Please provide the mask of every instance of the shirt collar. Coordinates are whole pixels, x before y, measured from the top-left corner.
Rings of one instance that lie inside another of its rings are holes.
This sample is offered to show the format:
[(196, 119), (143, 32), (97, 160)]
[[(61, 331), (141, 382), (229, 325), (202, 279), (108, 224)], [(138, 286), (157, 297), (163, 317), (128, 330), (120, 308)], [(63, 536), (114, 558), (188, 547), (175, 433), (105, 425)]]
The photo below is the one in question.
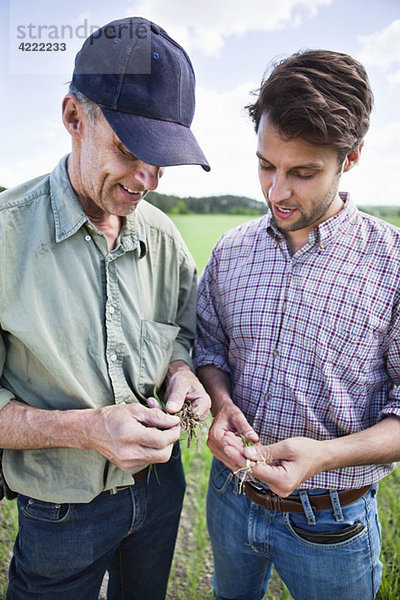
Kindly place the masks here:
[(331, 242), (334, 241), (339, 234), (343, 234), (352, 224), (357, 212), (357, 208), (351, 199), (349, 194), (345, 192), (339, 192), (340, 197), (344, 204), (343, 209), (329, 219), (323, 222), (314, 230), (310, 234), (310, 241), (313, 241), (311, 235), (314, 234), (316, 240), (321, 244), (326, 245)]
[[(84, 224), (90, 222), (80, 203), (71, 184), (67, 170), (67, 160), (69, 155), (65, 155), (58, 163), (50, 175), (50, 194), (51, 202), (55, 223), (55, 234), (56, 242), (61, 242), (76, 233)], [(132, 250), (138, 246), (140, 259), (147, 253), (147, 244), (146, 233), (144, 225), (137, 217), (135, 212), (127, 217), (121, 231), (121, 242), (126, 250)]]
[[(336, 238), (337, 235), (346, 231), (351, 225), (358, 210), (347, 192), (338, 192), (344, 204), (343, 208), (335, 215), (321, 223), (310, 232), (309, 237), (309, 243), (318, 243), (325, 246)], [(280, 239), (284, 239), (283, 235), (274, 222), (271, 211), (269, 210), (266, 223), (267, 231), (271, 236)]]
[(126, 250), (130, 250), (137, 246), (138, 248), (139, 258), (143, 258), (147, 252), (147, 241), (146, 230), (140, 218), (138, 220), (137, 212), (140, 208), (140, 202), (139, 205), (132, 214), (127, 216), (126, 218), (120, 234), (122, 244)]
[(55, 221), (55, 233), (56, 241), (60, 242), (66, 239), (75, 233), (88, 219), (81, 206), (78, 200), (70, 182), (67, 171), (67, 163), (68, 155), (65, 155), (59, 162), (50, 175), (50, 192), (51, 204)]

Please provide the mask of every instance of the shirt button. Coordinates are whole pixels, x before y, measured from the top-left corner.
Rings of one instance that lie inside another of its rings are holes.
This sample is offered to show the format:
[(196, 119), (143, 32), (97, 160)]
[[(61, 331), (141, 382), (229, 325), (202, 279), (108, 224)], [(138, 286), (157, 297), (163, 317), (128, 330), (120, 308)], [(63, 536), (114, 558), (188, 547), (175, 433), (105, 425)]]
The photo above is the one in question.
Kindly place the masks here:
[(132, 250), (134, 247), (132, 240), (128, 239), (129, 240), (125, 240), (123, 244), (124, 249), (128, 251)]
[(319, 247), (321, 250), (325, 249), (325, 244), (321, 243), (320, 243)]
[(265, 394), (264, 397), (264, 401), (267, 402), (271, 399), (270, 398), (268, 394)]
[(89, 235), (87, 235), (86, 234), (85, 239), (87, 242), (90, 241), (91, 241), (91, 236)]
[(117, 356), (116, 354), (112, 354), (111, 357), (110, 356), (112, 362), (115, 362), (117, 360)]
[(287, 308), (287, 304), (285, 303), (283, 303), (282, 306), (282, 312), (286, 312)]
[(109, 313), (112, 314), (116, 311), (115, 310), (113, 306), (110, 306), (109, 309)]
[(278, 349), (275, 349), (273, 352), (273, 356), (275, 357), (279, 357), (279, 353)]

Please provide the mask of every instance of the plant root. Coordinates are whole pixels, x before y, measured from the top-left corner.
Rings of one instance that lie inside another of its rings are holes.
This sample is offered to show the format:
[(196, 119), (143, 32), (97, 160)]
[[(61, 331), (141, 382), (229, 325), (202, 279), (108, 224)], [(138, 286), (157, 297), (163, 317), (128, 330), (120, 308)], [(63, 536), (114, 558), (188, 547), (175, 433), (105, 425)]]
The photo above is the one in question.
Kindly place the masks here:
[(201, 429), (205, 422), (201, 420), (198, 414), (193, 408), (191, 403), (185, 401), (179, 414), (180, 418), (180, 422), (182, 430), (187, 434), (187, 447), (190, 449), (193, 438), (195, 439), (198, 446), (198, 438), (197, 433), (199, 428)]
[[(262, 464), (267, 464), (264, 457), (260, 457), (261, 460), (253, 461), (247, 458), (246, 461), (246, 466), (238, 469), (233, 474), (238, 477), (239, 482), (239, 486), (238, 490), (240, 494), (244, 493), (244, 486), (247, 481), (252, 479), (251, 472), (255, 465)], [(253, 446), (254, 443), (246, 440), (244, 434), (237, 433), (236, 435), (241, 438), (245, 447)]]

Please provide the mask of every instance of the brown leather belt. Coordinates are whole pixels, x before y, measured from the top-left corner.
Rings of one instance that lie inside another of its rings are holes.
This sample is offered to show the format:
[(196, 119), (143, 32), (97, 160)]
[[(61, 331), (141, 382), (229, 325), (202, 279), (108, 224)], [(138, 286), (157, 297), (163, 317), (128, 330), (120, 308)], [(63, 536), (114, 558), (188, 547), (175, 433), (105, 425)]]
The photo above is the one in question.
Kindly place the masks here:
[(134, 483), (136, 483), (142, 479), (147, 476), (149, 469), (148, 465), (147, 467), (133, 474), (132, 477), (134, 481), (130, 484), (121, 486), (118, 486), (109, 490), (108, 490), (110, 494), (114, 495), (115, 494), (122, 490), (129, 488)]
[[(253, 482), (245, 482), (244, 489), (246, 494), (250, 500), (263, 507), (269, 510), (284, 513), (288, 512), (297, 513), (303, 512), (303, 507), (299, 496), (291, 496), (288, 498), (281, 498), (269, 490), (265, 489)], [(338, 496), (340, 501), (341, 506), (345, 506), (354, 502), (363, 496), (370, 488), (369, 484), (362, 488), (349, 490), (338, 492)], [(332, 508), (331, 499), (329, 493), (318, 495), (309, 495), (309, 500), (313, 510), (328, 510)]]

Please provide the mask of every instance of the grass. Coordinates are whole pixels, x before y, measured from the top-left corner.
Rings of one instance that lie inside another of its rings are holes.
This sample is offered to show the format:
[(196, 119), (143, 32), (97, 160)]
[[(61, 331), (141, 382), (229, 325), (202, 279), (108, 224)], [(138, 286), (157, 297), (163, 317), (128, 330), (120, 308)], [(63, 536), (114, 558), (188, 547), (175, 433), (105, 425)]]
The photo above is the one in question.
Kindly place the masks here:
[(176, 215), (170, 216), (180, 231), (196, 261), (199, 274), (202, 272), (210, 256), (213, 247), (221, 235), (226, 231), (244, 222), (258, 217), (238, 215), (225, 215), (221, 214), (211, 215), (205, 215), (194, 214), (190, 215)]
[[(195, 442), (189, 450), (182, 445), (182, 455), (187, 481), (187, 489), (168, 592), (166, 600), (212, 600), (211, 580), (212, 570), (212, 558), (206, 525), (205, 502), (211, 454), (206, 446), (204, 436), (197, 450)], [(376, 600), (400, 600), (400, 504), (398, 500), (400, 489), (400, 471), (397, 470), (380, 483), (378, 500), (383, 536), (382, 553), (381, 557), (384, 567), (382, 584)], [(223, 232), (250, 218), (246, 216), (218, 215), (178, 215), (173, 217), (197, 263), (199, 273), (203, 270), (213, 246)], [(17, 530), (15, 502), (2, 501), (0, 505), (0, 596), (5, 594), (7, 568), (13, 540)], [(266, 598), (270, 600), (290, 600), (291, 596), (278, 576), (274, 573)]]
[(2, 598), (5, 598), (7, 579), (8, 565), (10, 560), (12, 547), (17, 531), (17, 517), (16, 502), (15, 500), (11, 502), (3, 500), (0, 504), (0, 594)]
[(400, 597), (400, 506), (398, 501), (400, 489), (400, 472), (397, 468), (393, 473), (381, 481), (379, 488), (378, 500), (379, 514), (382, 531), (382, 550), (381, 559), (383, 563), (383, 577), (381, 586), (378, 595), (378, 600), (398, 600)]
[(208, 482), (208, 473), (212, 457), (203, 439), (196, 451), (195, 444), (189, 449), (183, 447), (182, 456), (187, 482), (187, 489), (174, 559), (172, 567), (168, 591), (167, 600), (196, 600), (200, 598), (206, 600), (213, 598), (211, 583), (212, 565), (212, 559), (206, 523), (205, 501)]

